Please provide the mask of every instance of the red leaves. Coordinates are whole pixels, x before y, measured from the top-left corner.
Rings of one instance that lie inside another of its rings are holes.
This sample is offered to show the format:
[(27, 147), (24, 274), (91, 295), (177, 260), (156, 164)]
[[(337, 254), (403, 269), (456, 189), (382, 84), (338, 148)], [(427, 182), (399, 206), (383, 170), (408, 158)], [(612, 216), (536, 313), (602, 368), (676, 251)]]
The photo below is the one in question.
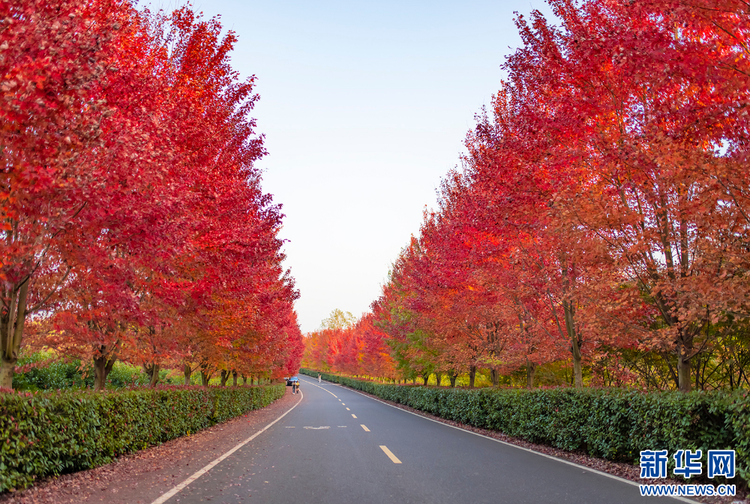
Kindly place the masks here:
[[(491, 114), (482, 116), (468, 138), (464, 173), (450, 173), (441, 187), (440, 211), (426, 214), (420, 233), (403, 251), (373, 308), (378, 324), (386, 331), (402, 373), (466, 370), (474, 366), (510, 371), (520, 366), (572, 358), (580, 386), (582, 364), (598, 366), (608, 359), (618, 380), (631, 380), (636, 370), (623, 368), (615, 356), (620, 349), (652, 351), (656, 360), (671, 352), (668, 365), (682, 391), (690, 388), (690, 359), (701, 359), (725, 338), (740, 337), (736, 324), (746, 324), (750, 311), (747, 272), (750, 262), (747, 245), (749, 188), (747, 175), (750, 90), (746, 6), (736, 1), (651, 0), (635, 2), (550, 0), (561, 26), (552, 26), (538, 13), (517, 22), (525, 46), (510, 55), (504, 67), (509, 77), (494, 99)], [(729, 353), (702, 361), (734, 361)]]
[[(4, 226), (14, 231), (2, 240), (2, 273), (9, 281), (2, 295), (8, 324), (23, 323), (24, 315), (8, 313), (25, 279), (31, 278), (29, 313), (38, 313), (51, 320), (56, 331), (50, 333), (60, 349), (83, 355), (103, 347), (135, 361), (161, 362), (188, 357), (228, 366), (225, 353), (247, 348), (231, 366), (239, 370), (265, 339), (300, 338), (291, 305), (297, 295), (281, 267), (280, 211), (260, 189), (260, 175), (252, 165), (265, 151), (249, 114), (257, 98), (253, 93), (253, 79), (241, 83), (228, 61), (235, 39), (233, 33), (223, 38), (217, 20), (203, 21), (185, 7), (166, 17), (135, 11), (129, 3), (110, 0), (17, 1), (3, 4), (9, 25), (0, 35), (3, 99), (0, 108), (5, 175), (2, 182)], [(279, 366), (270, 353), (254, 364), (258, 368)], [(198, 332), (205, 341), (197, 346), (183, 340)], [(2, 352), (18, 353), (4, 339)]]
[[(304, 357), (301, 365), (309, 368), (323, 370), (330, 370), (355, 375), (362, 375), (395, 378), (396, 374), (394, 362), (390, 355), (390, 349), (387, 342), (388, 335), (375, 326), (373, 314), (367, 314), (355, 323), (348, 323), (340, 326), (326, 327), (308, 334), (304, 341)], [(343, 316), (343, 312), (335, 310), (332, 315), (331, 321), (338, 311)], [(338, 319), (343, 322), (345, 317)]]

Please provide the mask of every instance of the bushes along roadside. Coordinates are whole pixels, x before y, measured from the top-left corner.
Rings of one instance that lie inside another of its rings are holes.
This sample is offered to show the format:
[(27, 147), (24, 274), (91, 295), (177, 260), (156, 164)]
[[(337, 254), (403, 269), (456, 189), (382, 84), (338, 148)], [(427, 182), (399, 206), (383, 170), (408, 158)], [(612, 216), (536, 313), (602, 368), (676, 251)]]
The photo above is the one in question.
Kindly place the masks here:
[(221, 388), (215, 387), (159, 387), (154, 389), (99, 392), (77, 390), (51, 393), (0, 393), (0, 492), (27, 487), (38, 477), (55, 475), (92, 468), (111, 462), (116, 456), (141, 449), (192, 433), (255, 409), (263, 408), (284, 395), (286, 386), (279, 384), (270, 386)]

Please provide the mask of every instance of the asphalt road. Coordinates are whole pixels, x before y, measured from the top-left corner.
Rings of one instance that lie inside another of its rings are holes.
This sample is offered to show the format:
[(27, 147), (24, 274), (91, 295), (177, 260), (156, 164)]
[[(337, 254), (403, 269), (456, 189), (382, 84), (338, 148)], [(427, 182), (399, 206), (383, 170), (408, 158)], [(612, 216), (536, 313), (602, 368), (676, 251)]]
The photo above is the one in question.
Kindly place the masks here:
[(168, 500), (169, 504), (208, 502), (231, 503), (299, 503), (303, 504), (436, 503), (464, 504), (473, 503), (553, 503), (557, 504), (679, 502), (668, 498), (640, 497), (637, 486), (609, 477), (425, 419), (330, 383), (321, 384), (305, 377), (302, 381), (303, 398), (299, 405), (266, 431), (219, 463)]

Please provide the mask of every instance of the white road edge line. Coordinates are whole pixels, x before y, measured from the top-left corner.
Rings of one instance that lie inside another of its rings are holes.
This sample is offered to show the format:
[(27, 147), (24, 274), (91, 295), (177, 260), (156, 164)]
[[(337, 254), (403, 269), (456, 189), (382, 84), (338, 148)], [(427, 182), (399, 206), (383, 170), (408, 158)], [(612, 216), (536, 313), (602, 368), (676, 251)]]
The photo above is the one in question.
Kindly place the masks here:
[(182, 482), (163, 494), (150, 504), (162, 504), (178, 493), (190, 484), (245, 445), (275, 424), (300, 404), (304, 396), (300, 390), (301, 397), (298, 402), (275, 420), (267, 425), (262, 429), (254, 434), (211, 462)]
[(379, 446), (382, 450), (391, 460), (394, 464), (400, 464), (402, 463), (385, 445), (381, 445)]
[(335, 394), (327, 389), (316, 384), (312, 382), (305, 380), (300, 380), (303, 381), (307, 384), (312, 385), (325, 391), (332, 395), (340, 401), (342, 401)]
[[(347, 388), (348, 390), (398, 410), (438, 424), (468, 433), (511, 447), (528, 452), (575, 467), (628, 484), (638, 487), (641, 484), (626, 479), (560, 458), (550, 455), (542, 453), (523, 447), (474, 432), (429, 418), (425, 416), (392, 405), (385, 402), (362, 393), (356, 390)], [(699, 503), (697, 501), (677, 496), (666, 496), (679, 501), (694, 504)], [(338, 384), (333, 384), (344, 389), (345, 387)]]

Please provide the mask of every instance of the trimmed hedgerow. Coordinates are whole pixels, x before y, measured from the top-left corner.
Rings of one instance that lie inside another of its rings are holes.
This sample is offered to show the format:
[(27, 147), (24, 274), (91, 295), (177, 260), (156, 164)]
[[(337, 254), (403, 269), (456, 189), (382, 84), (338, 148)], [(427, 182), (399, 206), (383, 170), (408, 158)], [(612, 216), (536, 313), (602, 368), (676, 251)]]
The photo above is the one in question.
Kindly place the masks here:
[[(737, 475), (746, 481), (750, 480), (750, 399), (747, 392), (642, 392), (620, 389), (579, 389), (563, 388), (540, 390), (494, 389), (457, 389), (385, 384), (323, 373), (324, 379), (451, 420), (486, 429), (497, 430), (511, 436), (567, 450), (583, 450), (593, 456), (638, 464), (641, 450), (668, 450), (671, 455), (679, 449), (702, 449), (704, 468), (708, 450), (736, 449)], [(317, 376), (317, 371), (301, 370), (306, 374)]]
[(154, 389), (99, 392), (87, 391), (65, 391), (53, 393), (0, 393), (0, 492), (29, 486), (37, 477), (54, 475), (87, 469), (111, 462), (116, 456), (137, 450), (197, 431), (240, 415), (250, 410), (262, 408), (284, 395), (286, 387), (281, 384), (262, 387), (205, 388), (201, 387), (159, 387)]

